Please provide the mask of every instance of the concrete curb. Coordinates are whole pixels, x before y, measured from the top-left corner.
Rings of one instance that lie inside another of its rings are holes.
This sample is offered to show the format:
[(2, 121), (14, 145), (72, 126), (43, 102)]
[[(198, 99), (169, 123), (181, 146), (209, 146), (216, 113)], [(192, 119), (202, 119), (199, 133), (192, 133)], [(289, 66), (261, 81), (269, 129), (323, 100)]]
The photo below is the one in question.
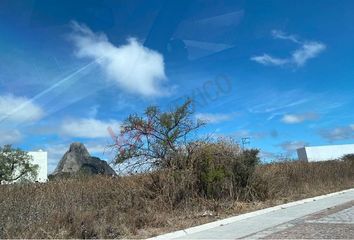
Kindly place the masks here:
[(354, 191), (354, 188), (341, 191), (323, 195), (296, 201), (264, 209), (252, 212), (231, 217), (201, 225), (169, 233), (157, 236), (149, 239), (154, 240), (166, 239), (170, 239), (182, 237), (186, 236), (190, 234), (199, 232), (232, 223), (249, 218), (257, 216), (274, 211), (310, 202), (346, 193), (347, 192)]

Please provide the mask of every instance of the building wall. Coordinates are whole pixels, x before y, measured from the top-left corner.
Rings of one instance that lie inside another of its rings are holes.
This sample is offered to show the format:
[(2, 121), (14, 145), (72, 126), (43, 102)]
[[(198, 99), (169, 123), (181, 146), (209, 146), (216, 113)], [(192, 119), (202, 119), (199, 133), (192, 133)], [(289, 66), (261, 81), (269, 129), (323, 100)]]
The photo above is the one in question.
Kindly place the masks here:
[(47, 178), (48, 173), (47, 164), (47, 152), (39, 151), (35, 151), (37, 152), (28, 152), (33, 158), (33, 162), (31, 163), (38, 165), (39, 167), (38, 171), (38, 175), (36, 181), (40, 182), (44, 182), (47, 181), (48, 177)]
[(345, 144), (343, 145), (336, 145), (320, 146), (306, 147), (298, 149), (297, 148), (297, 152), (299, 160), (312, 162), (317, 161), (322, 161), (338, 159), (347, 154), (354, 154), (354, 144)]
[(303, 148), (301, 148), (297, 149), (297, 150), (298, 159), (301, 161), (306, 161), (306, 162), (308, 161), (306, 153), (306, 150), (304, 146)]

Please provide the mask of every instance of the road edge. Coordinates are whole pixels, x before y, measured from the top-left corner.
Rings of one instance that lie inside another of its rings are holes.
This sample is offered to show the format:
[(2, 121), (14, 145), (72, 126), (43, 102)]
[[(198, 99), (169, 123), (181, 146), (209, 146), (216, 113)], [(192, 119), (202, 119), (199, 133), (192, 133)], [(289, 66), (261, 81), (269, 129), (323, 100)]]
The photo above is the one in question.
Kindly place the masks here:
[(354, 188), (350, 188), (345, 190), (318, 196), (287, 203), (255, 211), (239, 215), (234, 216), (219, 220), (204, 224), (172, 232), (156, 236), (148, 239), (150, 240), (154, 240), (171, 239), (186, 236), (190, 234), (195, 233), (214, 228), (219, 226), (226, 225), (232, 223), (249, 218), (257, 216), (277, 210), (299, 205), (310, 202), (346, 193), (347, 192), (354, 191)]

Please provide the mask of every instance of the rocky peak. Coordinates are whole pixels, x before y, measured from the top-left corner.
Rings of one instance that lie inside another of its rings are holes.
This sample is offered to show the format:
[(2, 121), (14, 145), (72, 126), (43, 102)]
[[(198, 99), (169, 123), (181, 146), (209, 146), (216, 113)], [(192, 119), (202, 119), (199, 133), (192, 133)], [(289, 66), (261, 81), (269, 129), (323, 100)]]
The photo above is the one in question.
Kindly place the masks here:
[(87, 149), (84, 144), (83, 144), (79, 142), (75, 142), (71, 144), (70, 143), (69, 151), (67, 152), (68, 154), (73, 155), (78, 159), (80, 159), (90, 157), (90, 155)]
[(116, 175), (115, 171), (107, 164), (107, 162), (100, 159), (96, 157), (91, 157), (89, 153), (84, 144), (76, 142), (71, 144), (68, 151), (64, 155), (58, 164), (57, 168), (55, 170), (52, 175), (54, 177), (61, 174), (73, 174), (83, 172), (86, 174), (95, 174), (112, 175)]

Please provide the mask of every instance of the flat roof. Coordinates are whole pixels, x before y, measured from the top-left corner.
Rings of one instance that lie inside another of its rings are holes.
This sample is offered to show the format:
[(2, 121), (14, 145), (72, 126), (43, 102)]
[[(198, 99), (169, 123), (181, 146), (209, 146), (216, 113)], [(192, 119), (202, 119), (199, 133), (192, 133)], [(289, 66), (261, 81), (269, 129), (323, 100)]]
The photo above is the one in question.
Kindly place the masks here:
[(308, 148), (315, 148), (319, 147), (317, 148), (328, 147), (334, 147), (349, 146), (353, 146), (354, 148), (354, 143), (352, 144), (343, 144), (329, 145), (325, 145), (309, 146), (305, 146), (297, 149)]

